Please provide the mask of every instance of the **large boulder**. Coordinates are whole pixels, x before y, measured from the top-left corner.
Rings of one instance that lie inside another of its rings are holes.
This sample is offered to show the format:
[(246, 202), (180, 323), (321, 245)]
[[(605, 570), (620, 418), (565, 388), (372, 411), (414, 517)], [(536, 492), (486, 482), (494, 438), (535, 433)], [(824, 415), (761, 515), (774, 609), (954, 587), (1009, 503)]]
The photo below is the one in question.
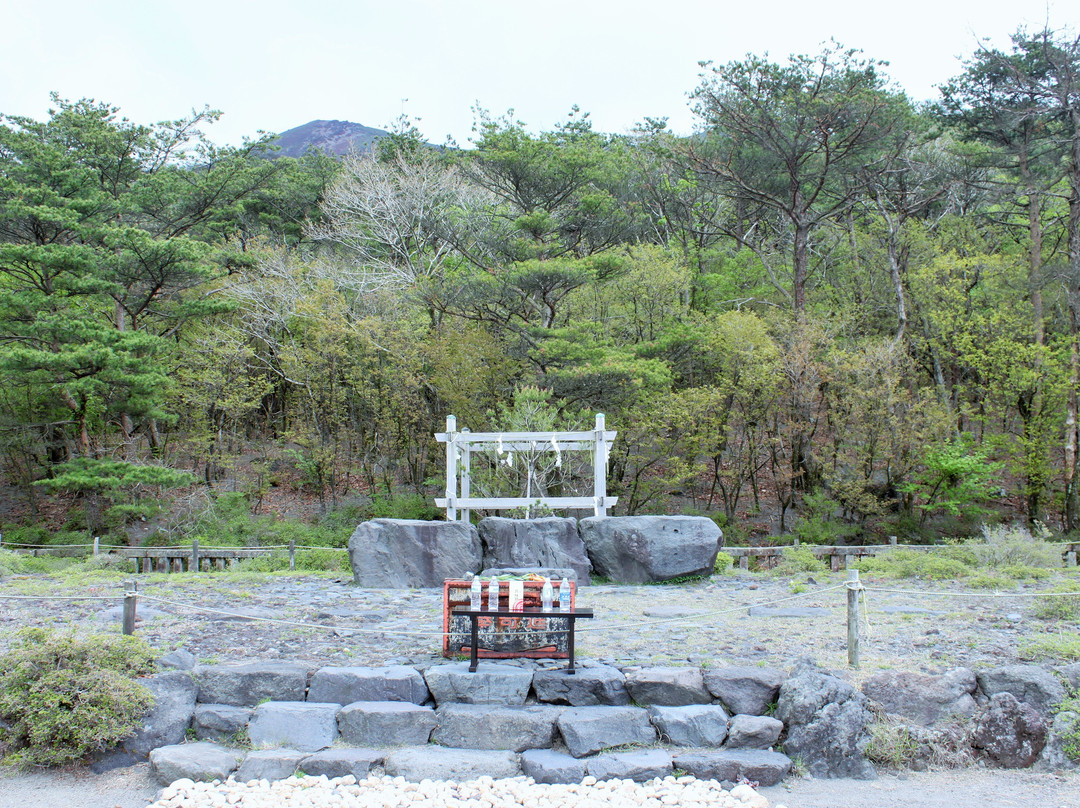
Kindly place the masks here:
[(590, 517), (580, 521), (579, 529), (595, 572), (617, 583), (648, 583), (668, 580), (682, 576), (711, 574), (723, 539), (720, 529), (713, 521), (705, 517), (673, 516), (634, 516), (630, 517)]
[(986, 708), (977, 719), (972, 736), (972, 746), (979, 750), (993, 763), (1004, 768), (1025, 768), (1032, 765), (1039, 757), (1045, 747), (1049, 725), (1046, 717), (1030, 704), (1020, 701), (1011, 693), (1003, 691), (993, 695)]
[(158, 674), (138, 681), (152, 693), (154, 703), (133, 736), (125, 740), (121, 745), (124, 751), (144, 760), (154, 748), (182, 743), (194, 716), (198, 689), (188, 672), (176, 671)]
[(928, 728), (942, 720), (967, 719), (974, 715), (976, 704), (974, 696), (977, 686), (975, 674), (968, 668), (956, 668), (943, 675), (935, 676), (904, 672), (889, 671), (873, 675), (864, 682), (862, 688), (864, 694), (873, 701), (878, 703), (887, 713), (898, 716)]
[(781, 686), (787, 674), (779, 669), (763, 667), (745, 667), (733, 666), (705, 670), (703, 676), (705, 686), (714, 698), (718, 699), (733, 715), (764, 715), (771, 704), (777, 700)]
[(366, 521), (358, 526), (349, 540), (349, 554), (355, 583), (360, 586), (374, 588), (408, 588), (441, 587), (445, 579), (454, 579), (481, 569), (481, 544), (476, 527), (463, 522), (381, 519)]
[(396, 701), (423, 704), (430, 695), (423, 677), (416, 669), (406, 666), (373, 667), (325, 667), (317, 670), (312, 677), (307, 697), (308, 701), (346, 705), (360, 701)]
[(1040, 761), (1042, 765), (1051, 770), (1076, 769), (1080, 763), (1066, 752), (1066, 746), (1074, 747), (1077, 734), (1080, 729), (1080, 713), (1068, 710), (1064, 710), (1055, 715), (1047, 736), (1045, 745), (1040, 756)]
[(489, 517), (479, 521), (478, 530), (483, 547), (483, 567), (528, 567), (573, 569), (579, 584), (588, 584), (591, 565), (577, 527), (577, 521), (571, 518), (551, 517), (535, 519), (514, 519), (498, 517)]
[(1046, 717), (1050, 716), (1055, 705), (1066, 698), (1065, 688), (1055, 676), (1039, 666), (1017, 664), (1005, 666), (982, 672), (977, 675), (978, 684), (987, 697), (992, 697), (999, 693), (1010, 693), (1018, 700), (1027, 704)]
[(564, 668), (537, 670), (533, 676), (533, 687), (538, 701), (575, 706), (624, 706), (630, 703), (624, 674), (616, 668), (604, 665), (591, 665), (587, 667), (579, 667), (572, 674)]
[(821, 778), (873, 779), (877, 773), (864, 754), (870, 739), (870, 726), (872, 719), (867, 698), (851, 685), (809, 664), (799, 664), (781, 687), (776, 716), (788, 729), (783, 751), (789, 756), (802, 759), (811, 775)]
[(197, 666), (192, 673), (199, 687), (198, 700), (202, 703), (224, 704), (235, 706), (254, 706), (265, 700), (286, 701), (304, 701), (307, 688), (307, 666), (301, 663), (275, 662), (253, 662), (249, 663)]

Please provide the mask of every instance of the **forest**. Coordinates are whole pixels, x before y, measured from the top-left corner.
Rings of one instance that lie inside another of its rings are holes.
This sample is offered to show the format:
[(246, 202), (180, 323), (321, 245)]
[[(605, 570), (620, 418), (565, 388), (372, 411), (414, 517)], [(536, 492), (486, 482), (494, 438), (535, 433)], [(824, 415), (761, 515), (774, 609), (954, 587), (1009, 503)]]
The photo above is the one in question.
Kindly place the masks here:
[[(414, 120), (402, 116), (371, 153), (274, 158), (270, 137), (218, 148), (209, 137), (215, 110), (152, 125), (131, 122), (109, 103), (55, 97), (47, 120), (0, 115), (0, 470), (5, 486), (4, 534), (29, 524), (123, 537), (126, 524), (156, 518), (193, 491), (265, 514), (273, 490), (292, 486), (327, 512), (360, 501), (428, 503), (445, 489), (445, 448), (434, 439), (450, 414), (473, 431), (589, 430), (598, 411), (618, 434), (607, 467), (618, 514), (691, 512), (716, 518), (730, 541), (866, 542), (971, 535), (985, 522), (1015, 521), (1065, 534), (1080, 528), (1077, 392), (1080, 385), (1080, 37), (1064, 30), (1019, 31), (1007, 50), (979, 49), (942, 82), (939, 100), (915, 105), (876, 59), (832, 43), (815, 55), (702, 64), (699, 85), (687, 89), (698, 125), (689, 137), (648, 116), (628, 134), (604, 134), (576, 107), (555, 127), (537, 132), (514, 116), (477, 108), (471, 143), (431, 146)], [(474, 492), (569, 495), (591, 492), (591, 460), (538, 451), (518, 458), (474, 458)]]

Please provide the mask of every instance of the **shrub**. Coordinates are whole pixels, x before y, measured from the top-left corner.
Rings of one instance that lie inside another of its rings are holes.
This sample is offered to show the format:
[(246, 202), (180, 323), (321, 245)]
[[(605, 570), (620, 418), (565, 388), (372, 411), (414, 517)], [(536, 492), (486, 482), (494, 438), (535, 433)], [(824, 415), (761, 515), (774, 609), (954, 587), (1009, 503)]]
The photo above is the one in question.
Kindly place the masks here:
[(1062, 566), (1061, 549), (1047, 542), (1050, 535), (1044, 528), (1033, 535), (1025, 527), (1017, 526), (995, 525), (982, 527), (983, 542), (968, 545), (973, 550), (981, 565), (994, 569), (1001, 569), (1012, 566), (1020, 566), (1042, 568), (1056, 568)]
[(809, 547), (801, 546), (783, 547), (782, 558), (775, 569), (776, 573), (782, 575), (789, 575), (804, 572), (827, 572), (827, 566), (824, 560), (817, 558)]
[(1036, 600), (1033, 610), (1034, 615), (1043, 619), (1062, 620), (1074, 622), (1080, 620), (1080, 582), (1071, 581), (1057, 585)]
[(951, 558), (936, 552), (919, 552), (911, 550), (896, 549), (873, 557), (861, 559), (858, 563), (858, 567), (861, 572), (875, 572), (886, 576), (900, 578), (925, 578), (931, 580), (944, 580), (964, 577), (971, 573), (972, 568), (957, 558)]
[(721, 551), (717, 555), (714, 567), (714, 573), (719, 574), (726, 573), (734, 564), (734, 558), (728, 553)]
[(17, 632), (9, 650), (0, 657), (0, 717), (8, 724), (6, 741), (17, 748), (9, 757), (13, 762), (40, 765), (58, 765), (84, 758), (91, 752), (103, 750), (132, 734), (151, 705), (151, 694), (131, 677), (149, 671), (154, 653), (141, 639), (116, 635), (78, 635), (31, 627)]

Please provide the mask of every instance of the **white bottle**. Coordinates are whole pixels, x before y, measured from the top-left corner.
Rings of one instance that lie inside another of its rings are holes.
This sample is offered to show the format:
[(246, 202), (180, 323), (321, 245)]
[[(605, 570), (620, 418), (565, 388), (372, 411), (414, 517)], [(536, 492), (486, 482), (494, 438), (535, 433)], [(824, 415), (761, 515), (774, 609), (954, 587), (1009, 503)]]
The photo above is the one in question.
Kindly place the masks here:
[(571, 607), (571, 599), (570, 586), (567, 578), (563, 577), (560, 583), (559, 594), (559, 607), (561, 611), (570, 611)]
[(500, 586), (497, 576), (493, 575), (490, 580), (488, 588), (488, 611), (497, 611), (499, 608), (499, 592)]
[(470, 609), (476, 611), (480, 611), (482, 604), (482, 585), (479, 576), (473, 575), (470, 591)]
[(550, 579), (545, 579), (542, 589), (541, 597), (542, 599), (542, 611), (552, 611), (553, 593), (553, 588)]

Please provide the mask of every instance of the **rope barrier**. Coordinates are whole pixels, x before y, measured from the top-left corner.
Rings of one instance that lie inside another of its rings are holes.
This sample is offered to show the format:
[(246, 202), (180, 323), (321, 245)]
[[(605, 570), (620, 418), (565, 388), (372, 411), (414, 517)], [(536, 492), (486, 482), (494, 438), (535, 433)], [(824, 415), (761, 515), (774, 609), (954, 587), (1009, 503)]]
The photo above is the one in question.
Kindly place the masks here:
[(725, 609), (642, 622), (610, 626), (600, 624), (589, 627), (577, 629), (577, 633), (589, 633), (604, 630), (615, 630), (627, 628), (637, 628), (712, 617), (739, 612), (753, 608), (765, 607), (798, 599), (821, 594), (828, 591), (846, 588), (846, 584), (827, 587), (810, 592), (800, 593), (790, 596), (774, 600), (742, 605)]
[(903, 594), (921, 597), (959, 597), (982, 598), (1027, 598), (1050, 597), (1080, 597), (1080, 592), (1054, 592), (1032, 593), (1002, 593), (994, 592), (988, 593), (966, 592), (932, 592), (912, 590), (905, 590), (874, 588), (867, 588), (868, 591), (895, 594)]
[(4, 595), (0, 593), (0, 600), (34, 600), (57, 601), (86, 600), (121, 600), (123, 596), (36, 596)]

